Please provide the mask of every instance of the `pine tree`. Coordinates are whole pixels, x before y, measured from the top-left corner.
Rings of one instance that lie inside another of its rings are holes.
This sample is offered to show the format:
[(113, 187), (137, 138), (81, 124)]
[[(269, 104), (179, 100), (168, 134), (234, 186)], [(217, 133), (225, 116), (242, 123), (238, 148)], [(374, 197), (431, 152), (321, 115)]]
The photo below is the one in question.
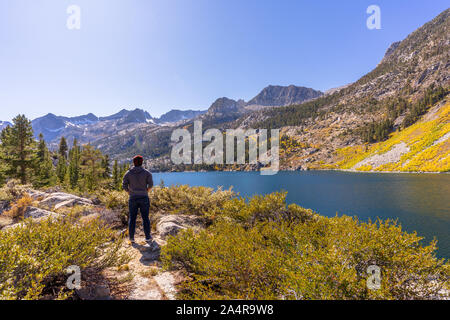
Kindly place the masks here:
[(80, 174), (80, 149), (78, 145), (77, 144), (77, 139), (74, 139), (72, 148), (69, 153), (69, 183), (71, 188), (74, 189), (78, 186)]
[(6, 177), (7, 167), (3, 160), (3, 152), (1, 148), (0, 149), (0, 186), (3, 186), (6, 181)]
[(57, 177), (60, 184), (64, 184), (67, 171), (67, 163), (65, 158), (63, 154), (59, 154), (58, 157), (58, 162), (56, 170)]
[(61, 137), (59, 147), (59, 154), (65, 158), (63, 159), (67, 159), (67, 155), (68, 147), (67, 142), (65, 138), (66, 137)]
[(120, 175), (121, 179), (125, 174), (128, 171), (129, 167), (127, 164), (128, 163), (123, 163), (121, 167)]
[(43, 162), (45, 159), (46, 154), (48, 150), (42, 133), (40, 133), (39, 136), (39, 141), (38, 146), (37, 157), (39, 162)]
[(121, 184), (120, 167), (119, 169), (118, 161), (116, 160), (114, 160), (114, 162), (112, 174), (113, 185), (113, 189), (118, 190), (120, 190)]
[(103, 157), (100, 151), (89, 144), (83, 148), (80, 156), (81, 162), (81, 170), (83, 177), (85, 187), (89, 190), (93, 190), (97, 186), (99, 181), (104, 174), (102, 165), (102, 161)]
[(36, 165), (36, 158), (37, 152), (36, 143), (33, 137), (33, 130), (31, 126), (31, 122), (23, 115), (18, 115), (13, 120), (13, 125), (8, 127), (3, 130), (0, 136), (2, 152), (2, 159), (7, 168), (6, 171), (9, 177), (21, 179), (20, 180), (22, 184), (26, 184), (30, 179), (32, 169), (35, 169)]
[(104, 172), (103, 173), (103, 177), (107, 179), (111, 177), (111, 171), (110, 164), (110, 160), (108, 155), (105, 155), (102, 160), (102, 167)]
[(33, 184), (37, 187), (41, 187), (48, 186), (52, 185), (55, 181), (54, 182), (54, 177), (53, 164), (50, 153), (48, 149), (45, 141), (43, 137), (42, 132), (39, 136), (39, 141), (38, 146), (37, 157), (38, 161), (36, 171), (36, 175)]

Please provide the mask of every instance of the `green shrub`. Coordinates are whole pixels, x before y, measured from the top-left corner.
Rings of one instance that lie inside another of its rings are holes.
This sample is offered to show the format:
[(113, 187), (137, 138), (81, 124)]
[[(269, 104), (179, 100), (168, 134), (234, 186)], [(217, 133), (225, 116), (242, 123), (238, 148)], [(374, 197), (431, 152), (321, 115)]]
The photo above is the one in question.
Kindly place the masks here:
[(282, 221), (291, 223), (298, 222), (303, 222), (310, 219), (314, 216), (312, 210), (305, 209), (295, 204), (292, 204), (286, 207), (286, 192), (277, 192), (263, 196), (256, 195), (248, 199), (242, 198), (235, 198), (225, 202), (224, 201), (223, 208), (220, 212), (221, 215), (231, 218), (237, 222), (244, 224), (247, 227), (251, 227), (259, 222)]
[[(209, 217), (213, 217), (226, 201), (232, 198), (235, 194), (231, 189), (227, 190), (209, 188), (205, 187), (191, 187), (187, 185), (176, 185), (178, 186), (165, 187), (157, 186), (152, 189), (149, 195), (151, 200), (151, 213), (161, 212), (171, 214), (177, 214), (196, 215)], [(128, 194), (124, 191), (110, 191), (106, 192), (100, 192), (98, 196), (101, 202), (107, 207), (111, 209), (120, 210), (123, 214), (125, 218), (128, 214)]]
[[(404, 232), (396, 223), (389, 220), (363, 223), (354, 218), (345, 216), (330, 218), (322, 217), (295, 205), (286, 207), (285, 194), (276, 193), (263, 197), (257, 196), (246, 202), (242, 199), (234, 199), (225, 203), (222, 218), (217, 220), (208, 228), (198, 233), (188, 230), (182, 232), (175, 237), (170, 237), (166, 246), (162, 248), (161, 257), (164, 267), (168, 269), (185, 269), (191, 278), (181, 284), (179, 297), (187, 299), (422, 299), (438, 297), (440, 288), (447, 287), (450, 272), (448, 263), (435, 257), (436, 243), (421, 247), (419, 236)], [(381, 290), (371, 290), (367, 289), (367, 269), (371, 264), (381, 268)]]
[(122, 238), (118, 238), (113, 231), (107, 228), (97, 219), (84, 224), (79, 223), (71, 216), (62, 218), (50, 219), (38, 222), (27, 219), (19, 226), (1, 231), (0, 246), (0, 299), (39, 299), (47, 292), (56, 291), (56, 298), (64, 298), (71, 294), (64, 287), (67, 277), (65, 270), (72, 265), (77, 265), (83, 270), (87, 268), (99, 271), (110, 266), (123, 264), (127, 257), (119, 250), (122, 243)]
[(173, 214), (182, 214), (204, 216), (209, 217), (213, 217), (226, 201), (230, 199), (235, 195), (231, 188), (227, 190), (220, 189), (216, 190), (207, 187), (197, 186), (191, 187), (187, 185), (176, 185), (178, 186), (164, 187), (156, 187), (152, 189), (151, 195), (151, 210), (165, 212)]

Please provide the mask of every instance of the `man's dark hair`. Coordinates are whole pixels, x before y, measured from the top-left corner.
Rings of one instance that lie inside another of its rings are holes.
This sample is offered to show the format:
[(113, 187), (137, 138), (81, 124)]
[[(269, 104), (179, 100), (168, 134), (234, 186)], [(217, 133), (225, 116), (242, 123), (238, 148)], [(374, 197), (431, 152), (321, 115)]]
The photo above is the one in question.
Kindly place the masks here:
[(140, 155), (138, 155), (133, 158), (133, 163), (135, 167), (137, 167), (142, 166), (144, 158)]

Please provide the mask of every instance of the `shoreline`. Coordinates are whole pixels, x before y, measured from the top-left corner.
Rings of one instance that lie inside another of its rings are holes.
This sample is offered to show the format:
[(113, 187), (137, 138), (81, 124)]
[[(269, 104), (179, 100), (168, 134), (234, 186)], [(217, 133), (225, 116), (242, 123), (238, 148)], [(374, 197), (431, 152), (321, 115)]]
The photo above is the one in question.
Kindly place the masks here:
[[(335, 171), (339, 172), (360, 173), (367, 173), (372, 174), (376, 173), (391, 174), (450, 174), (450, 172), (434, 172), (412, 171), (372, 171), (374, 170), (368, 171), (360, 171), (353, 169), (311, 169), (309, 170), (280, 170), (277, 172), (302, 172), (325, 171)], [(185, 171), (150, 171), (153, 173), (196, 173), (219, 172), (257, 172), (261, 170), (201, 170), (197, 171), (193, 170), (187, 170)]]

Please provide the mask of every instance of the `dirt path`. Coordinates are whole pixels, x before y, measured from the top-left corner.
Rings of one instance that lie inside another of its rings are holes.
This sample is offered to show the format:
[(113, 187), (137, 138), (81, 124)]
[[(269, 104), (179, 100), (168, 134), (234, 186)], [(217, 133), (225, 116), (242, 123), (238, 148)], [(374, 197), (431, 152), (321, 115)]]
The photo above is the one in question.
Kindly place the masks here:
[[(119, 267), (109, 269), (106, 274), (109, 279), (115, 279), (116, 285), (123, 288), (126, 287), (125, 292), (118, 298), (132, 300), (174, 300), (176, 297), (176, 284), (180, 281), (181, 276), (174, 272), (164, 271), (161, 267), (161, 263), (159, 259), (160, 253), (160, 249), (151, 249), (142, 235), (137, 235), (135, 244), (124, 243), (124, 249), (130, 255), (131, 259), (126, 265)], [(165, 245), (164, 241), (155, 236), (154, 238), (158, 245)]]

